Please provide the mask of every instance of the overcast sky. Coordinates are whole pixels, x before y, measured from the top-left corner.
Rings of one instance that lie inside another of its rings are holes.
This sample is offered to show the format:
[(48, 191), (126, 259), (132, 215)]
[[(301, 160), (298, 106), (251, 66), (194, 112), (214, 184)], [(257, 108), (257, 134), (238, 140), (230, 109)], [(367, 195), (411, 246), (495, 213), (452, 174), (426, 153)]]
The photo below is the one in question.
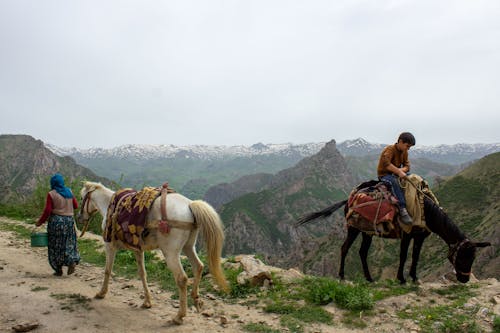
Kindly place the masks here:
[(500, 143), (500, 0), (372, 0), (316, 0), (138, 1), (94, 1), (0, 0), (0, 134), (28, 134), (47, 143), (65, 147), (112, 147), (131, 143), (188, 145), (192, 144), (249, 145), (259, 142), (266, 143), (342, 141), (361, 137), (375, 143), (393, 143), (401, 131), (412, 131), (421, 145), (465, 143)]

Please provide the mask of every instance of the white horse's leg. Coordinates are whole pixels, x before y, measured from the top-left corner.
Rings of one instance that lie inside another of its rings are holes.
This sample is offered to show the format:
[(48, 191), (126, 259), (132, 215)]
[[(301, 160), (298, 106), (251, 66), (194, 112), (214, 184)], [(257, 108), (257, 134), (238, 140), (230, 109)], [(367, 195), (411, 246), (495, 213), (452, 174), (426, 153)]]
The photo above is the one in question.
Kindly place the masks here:
[(187, 311), (187, 282), (188, 278), (181, 264), (180, 259), (180, 249), (170, 249), (162, 247), (162, 252), (165, 258), (168, 267), (171, 271), (175, 279), (179, 292), (180, 307), (176, 316), (173, 320), (174, 323), (179, 325), (183, 323), (183, 319), (186, 315)]
[(200, 311), (203, 305), (203, 301), (199, 297), (199, 287), (201, 280), (202, 273), (204, 266), (197, 254), (195, 248), (194, 244), (186, 244), (183, 250), (185, 254), (188, 258), (192, 267), (194, 278), (191, 294), (194, 304), (198, 312)]
[(96, 295), (95, 297), (100, 299), (104, 298), (108, 291), (109, 280), (112, 273), (112, 270), (117, 250), (112, 244), (113, 243), (105, 242), (106, 260), (105, 273), (103, 283), (101, 289)]
[(134, 253), (138, 268), (138, 273), (141, 279), (143, 286), (145, 296), (144, 301), (142, 307), (145, 308), (151, 308), (152, 304), (151, 303), (151, 296), (149, 288), (147, 282), (147, 274), (145, 269), (144, 258), (144, 252), (142, 251), (134, 251)]

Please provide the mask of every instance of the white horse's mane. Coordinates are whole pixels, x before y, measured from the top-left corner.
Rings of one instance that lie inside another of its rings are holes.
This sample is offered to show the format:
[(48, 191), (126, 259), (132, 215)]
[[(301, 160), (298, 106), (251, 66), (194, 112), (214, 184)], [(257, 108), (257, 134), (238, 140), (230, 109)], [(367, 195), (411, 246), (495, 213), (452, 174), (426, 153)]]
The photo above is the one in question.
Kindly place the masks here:
[(84, 183), (84, 187), (86, 188), (90, 188), (92, 187), (96, 189), (102, 189), (106, 187), (101, 183), (99, 182), (85, 181)]

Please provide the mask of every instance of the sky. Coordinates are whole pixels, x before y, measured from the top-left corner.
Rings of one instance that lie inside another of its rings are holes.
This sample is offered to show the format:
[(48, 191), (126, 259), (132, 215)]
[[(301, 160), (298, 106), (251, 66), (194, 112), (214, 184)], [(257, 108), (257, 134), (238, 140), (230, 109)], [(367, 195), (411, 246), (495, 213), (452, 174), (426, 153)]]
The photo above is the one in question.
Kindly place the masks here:
[(394, 143), (400, 132), (409, 131), (415, 135), (418, 144), (500, 143), (500, 0), (328, 0), (247, 0), (173, 1), (82, 0), (62, 1), (40, 0), (0, 0), (0, 134), (26, 134), (55, 146), (84, 148), (97, 147), (109, 148), (127, 144), (222, 145), (251, 145), (257, 143), (302, 143), (350, 140), (360, 137), (374, 143)]

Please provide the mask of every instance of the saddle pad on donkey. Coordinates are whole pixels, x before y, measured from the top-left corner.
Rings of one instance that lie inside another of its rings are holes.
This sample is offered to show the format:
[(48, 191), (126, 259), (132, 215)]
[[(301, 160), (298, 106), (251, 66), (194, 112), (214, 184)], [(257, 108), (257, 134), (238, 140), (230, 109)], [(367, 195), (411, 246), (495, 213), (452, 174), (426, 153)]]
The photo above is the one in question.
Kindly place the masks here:
[(398, 212), (397, 207), (397, 200), (383, 182), (380, 182), (368, 187), (358, 187), (349, 194), (348, 205), (348, 211), (346, 215), (347, 224), (369, 233), (372, 232), (378, 234), (386, 234), (390, 232), (394, 229), (394, 219)]
[(121, 240), (125, 246), (134, 249), (140, 249), (143, 244), (142, 233), (145, 227), (146, 219), (148, 212), (154, 201), (161, 193), (160, 188), (146, 187), (138, 192), (132, 189), (123, 189), (116, 192), (111, 199), (106, 218), (106, 226), (104, 230), (103, 237), (106, 242), (110, 242), (113, 240)]

